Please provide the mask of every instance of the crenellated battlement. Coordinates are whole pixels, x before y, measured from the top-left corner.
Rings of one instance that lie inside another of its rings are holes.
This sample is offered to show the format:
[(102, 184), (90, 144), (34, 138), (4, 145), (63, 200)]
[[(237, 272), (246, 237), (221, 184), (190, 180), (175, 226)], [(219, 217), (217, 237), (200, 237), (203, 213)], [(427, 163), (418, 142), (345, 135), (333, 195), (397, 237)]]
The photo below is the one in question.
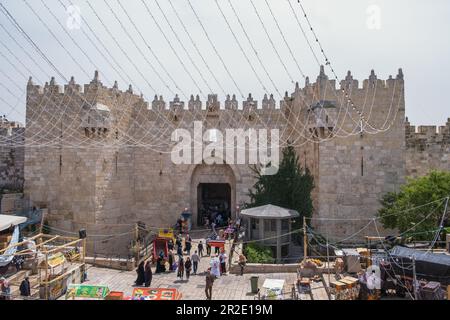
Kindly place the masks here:
[(411, 125), (408, 118), (406, 118), (405, 127), (406, 140), (406, 144), (407, 148), (416, 148), (422, 151), (433, 146), (439, 145), (442, 146), (446, 146), (450, 145), (450, 117), (444, 126), (415, 126)]
[(362, 97), (366, 95), (368, 90), (376, 90), (375, 95), (380, 96), (395, 89), (403, 93), (404, 79), (402, 68), (394, 79), (391, 75), (387, 80), (380, 80), (373, 69), (368, 78), (362, 81), (362, 87), (359, 86), (360, 82), (353, 78), (351, 71), (347, 72), (345, 79), (341, 81), (337, 89), (336, 80), (332, 80), (325, 74), (325, 69), (322, 65), (315, 83), (310, 83), (309, 77), (306, 77), (304, 86), (302, 88), (297, 81), (292, 94), (287, 93), (280, 101), (276, 101), (273, 94), (265, 93), (261, 100), (256, 99), (251, 93), (241, 101), (237, 99), (235, 94), (228, 94), (222, 102), (216, 94), (209, 94), (206, 101), (202, 101), (199, 95), (191, 95), (189, 100), (185, 101), (176, 93), (175, 97), (169, 99), (157, 94), (151, 102), (147, 102), (142, 95), (135, 94), (131, 84), (126, 91), (120, 90), (116, 80), (112, 88), (105, 87), (100, 80), (98, 71), (95, 71), (93, 80), (88, 84), (81, 85), (76, 83), (73, 76), (65, 86), (60, 86), (53, 77), (42, 86), (34, 84), (31, 76), (27, 85), (28, 97), (37, 99), (41, 96), (51, 95), (53, 97), (63, 98), (65, 96), (80, 96), (81, 98), (109, 96), (118, 99), (125, 99), (135, 106), (140, 102), (146, 104), (150, 110), (161, 112), (168, 111), (209, 111), (219, 112), (223, 110), (247, 111), (270, 110), (282, 110), (291, 99), (297, 96), (307, 97), (311, 103), (322, 99), (321, 96), (325, 94), (334, 95), (338, 101), (345, 93), (352, 97)]

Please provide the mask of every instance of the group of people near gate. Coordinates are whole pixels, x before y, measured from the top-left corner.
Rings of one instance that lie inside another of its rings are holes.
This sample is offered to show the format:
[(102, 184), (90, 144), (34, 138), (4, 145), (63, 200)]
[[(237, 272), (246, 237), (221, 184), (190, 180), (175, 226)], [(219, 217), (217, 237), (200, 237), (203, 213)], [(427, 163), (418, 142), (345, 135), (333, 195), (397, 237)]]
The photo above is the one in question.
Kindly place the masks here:
[[(206, 299), (212, 299), (212, 287), (215, 279), (227, 274), (227, 262), (228, 256), (223, 248), (215, 247), (214, 251), (210, 245), (209, 241), (199, 240), (195, 249), (193, 252), (192, 237), (187, 233), (183, 238), (180, 234), (176, 237), (175, 242), (169, 239), (168, 246), (168, 253), (166, 257), (163, 251), (160, 252), (156, 260), (155, 275), (168, 272), (176, 273), (177, 279), (182, 280), (189, 280), (192, 274), (197, 275), (199, 271), (199, 265), (202, 258), (209, 257), (210, 259), (208, 269), (203, 271), (205, 275), (206, 285), (205, 289)], [(137, 269), (137, 278), (135, 282), (135, 286), (143, 286), (150, 287), (152, 280), (152, 275), (151, 260), (145, 261), (141, 261)]]

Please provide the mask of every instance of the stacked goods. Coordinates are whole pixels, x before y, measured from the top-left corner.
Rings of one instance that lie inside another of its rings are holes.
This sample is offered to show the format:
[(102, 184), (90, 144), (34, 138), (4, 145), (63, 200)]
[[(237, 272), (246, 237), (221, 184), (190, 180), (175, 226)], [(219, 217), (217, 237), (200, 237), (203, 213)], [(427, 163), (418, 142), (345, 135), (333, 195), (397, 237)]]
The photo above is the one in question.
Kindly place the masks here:
[(308, 259), (306, 260), (301, 262), (300, 264), (300, 268), (305, 269), (303, 268), (308, 269), (317, 269), (317, 265), (312, 261), (310, 260), (312, 259)]
[(318, 259), (307, 259), (307, 262), (313, 263), (313, 264), (317, 266), (315, 267), (322, 267), (323, 265), (322, 261)]
[(348, 273), (356, 273), (360, 271), (361, 269), (360, 255), (356, 249), (343, 249), (344, 257), (345, 268)]
[(12, 235), (10, 234), (3, 234), (1, 235), (0, 236), (0, 250), (4, 249), (8, 247), (11, 241), (12, 237)]
[(431, 281), (421, 288), (421, 291), (423, 300), (442, 300), (444, 299), (442, 290), (441, 289), (441, 285), (439, 282), (435, 282)]
[(337, 258), (335, 261), (335, 273), (343, 273), (344, 271), (345, 266), (344, 262), (342, 258)]
[(370, 265), (370, 259), (369, 250), (365, 248), (357, 248), (356, 250), (360, 256), (361, 258), (361, 264), (363, 269), (365, 269), (369, 267)]
[(300, 263), (298, 273), (299, 271), (300, 276), (305, 277), (311, 277), (315, 275), (317, 271), (317, 265), (313, 262), (308, 259), (304, 261), (303, 261)]

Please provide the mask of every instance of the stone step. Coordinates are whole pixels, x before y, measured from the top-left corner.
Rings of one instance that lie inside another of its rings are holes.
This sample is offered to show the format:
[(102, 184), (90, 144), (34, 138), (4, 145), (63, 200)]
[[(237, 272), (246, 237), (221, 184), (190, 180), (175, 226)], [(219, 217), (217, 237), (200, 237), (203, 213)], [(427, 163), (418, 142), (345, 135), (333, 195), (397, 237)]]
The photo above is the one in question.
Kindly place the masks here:
[(20, 284), (25, 277), (28, 276), (30, 277), (31, 273), (31, 270), (20, 270), (20, 271), (8, 278), (8, 283), (9, 281), (10, 285), (19, 284), (20, 286)]

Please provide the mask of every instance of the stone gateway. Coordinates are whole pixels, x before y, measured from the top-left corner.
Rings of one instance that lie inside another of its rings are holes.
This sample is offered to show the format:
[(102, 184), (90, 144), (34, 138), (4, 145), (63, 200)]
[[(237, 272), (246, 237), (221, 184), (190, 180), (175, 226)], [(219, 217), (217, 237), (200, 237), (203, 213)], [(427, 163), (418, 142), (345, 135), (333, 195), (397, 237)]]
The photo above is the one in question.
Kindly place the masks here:
[[(141, 221), (154, 228), (173, 226), (183, 209), (189, 207), (193, 214), (193, 224), (196, 228), (204, 223), (201, 211), (203, 205), (222, 205), (234, 218), (236, 207), (248, 201), (248, 191), (256, 181), (248, 164), (227, 163), (225, 159), (199, 164), (173, 164), (170, 152), (173, 148), (172, 133), (180, 128), (193, 133), (194, 122), (200, 122), (205, 130), (216, 129), (224, 133), (226, 129), (277, 129), (280, 133), (280, 148), (290, 143), (294, 145), (302, 165), (310, 169), (315, 179), (314, 202), (316, 218), (372, 218), (376, 214), (381, 196), (387, 192), (398, 190), (408, 176), (423, 175), (433, 168), (450, 170), (449, 151), (450, 121), (437, 132), (435, 127), (420, 127), (417, 133), (405, 118), (404, 79), (400, 68), (397, 77), (379, 80), (374, 72), (360, 86), (350, 72), (337, 88), (334, 80), (329, 80), (322, 67), (315, 83), (310, 83), (308, 77), (303, 88), (298, 85), (277, 104), (272, 95), (266, 95), (259, 105), (251, 95), (240, 105), (234, 96), (227, 96), (223, 104), (212, 93), (203, 104), (199, 96), (184, 102), (177, 96), (167, 104), (162, 97), (155, 96), (152, 102), (146, 102), (142, 96), (134, 94), (132, 86), (125, 92), (119, 90), (117, 84), (112, 88), (105, 87), (96, 74), (92, 82), (81, 87), (73, 79), (62, 89), (53, 79), (42, 88), (30, 79), (27, 89), (24, 173), (24, 194), (34, 205), (48, 208), (48, 223), (56, 230), (69, 230), (75, 233), (84, 227), (88, 234), (98, 235), (97, 241), (88, 242), (88, 250), (106, 253), (126, 253), (133, 234), (132, 224)], [(364, 227), (368, 220), (314, 220), (317, 231), (331, 234), (338, 239), (352, 234)]]

